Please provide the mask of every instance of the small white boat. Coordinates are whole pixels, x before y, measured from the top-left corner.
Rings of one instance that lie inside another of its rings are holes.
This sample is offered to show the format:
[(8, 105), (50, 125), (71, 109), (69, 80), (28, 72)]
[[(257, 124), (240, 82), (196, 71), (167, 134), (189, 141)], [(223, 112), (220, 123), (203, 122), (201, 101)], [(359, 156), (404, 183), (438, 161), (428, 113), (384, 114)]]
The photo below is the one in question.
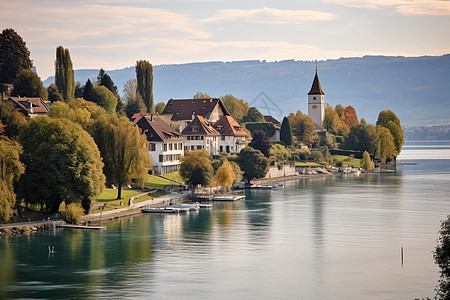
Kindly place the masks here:
[(143, 208), (142, 211), (144, 213), (168, 213), (172, 214), (179, 213), (179, 211), (177, 210), (173, 210), (162, 208)]
[(246, 197), (242, 195), (217, 195), (212, 198), (212, 201), (234, 201), (238, 200), (243, 199)]
[(167, 209), (176, 209), (192, 211), (197, 211), (199, 209), (199, 205), (192, 205), (184, 204), (180, 204), (178, 205), (171, 205), (166, 208)]

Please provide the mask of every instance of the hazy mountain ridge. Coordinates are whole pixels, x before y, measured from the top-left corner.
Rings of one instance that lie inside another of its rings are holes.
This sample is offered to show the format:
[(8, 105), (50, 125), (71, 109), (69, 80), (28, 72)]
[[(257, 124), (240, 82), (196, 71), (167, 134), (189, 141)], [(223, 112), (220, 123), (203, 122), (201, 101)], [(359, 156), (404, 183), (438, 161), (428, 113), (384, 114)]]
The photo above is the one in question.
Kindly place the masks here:
[[(450, 124), (450, 54), (440, 56), (404, 57), (368, 56), (356, 58), (343, 58), (318, 62), (318, 71), (326, 102), (333, 106), (337, 104), (354, 106), (359, 117), (364, 117), (369, 123), (374, 123), (380, 110), (391, 109), (398, 115), (404, 125), (423, 125)], [(253, 101), (263, 91), (282, 112), (277, 118), (299, 109), (307, 114), (307, 94), (311, 86), (315, 71), (315, 62), (289, 60), (276, 62), (252, 61), (194, 63), (174, 65), (154, 65), (154, 91), (155, 103), (173, 98), (189, 98), (199, 91), (215, 96), (230, 94), (243, 99), (266, 113), (260, 100)], [(107, 71), (121, 92), (126, 80), (136, 77), (134, 66), (124, 69)], [(99, 70), (75, 70), (75, 80), (85, 83), (87, 79), (96, 79)], [(46, 86), (54, 81), (51, 76), (44, 82)]]

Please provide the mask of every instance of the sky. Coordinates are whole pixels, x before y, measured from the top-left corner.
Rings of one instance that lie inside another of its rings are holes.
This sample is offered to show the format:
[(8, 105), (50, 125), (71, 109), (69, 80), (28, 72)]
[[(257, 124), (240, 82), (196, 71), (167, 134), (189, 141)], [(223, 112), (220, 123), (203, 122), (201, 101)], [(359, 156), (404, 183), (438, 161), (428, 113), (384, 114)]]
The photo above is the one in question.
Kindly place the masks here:
[(31, 58), (42, 80), (53, 75), (56, 47), (61, 46), (69, 49), (74, 69), (101, 69), (110, 70), (133, 66), (137, 60), (146, 59), (154, 65), (214, 61), (260, 60), (277, 61), (288, 59), (303, 60), (320, 60), (371, 55), (406, 56), (439, 55), (450, 53), (450, 0), (254, 0), (138, 0), (132, 1), (104, 0), (6, 0), (1, 3), (0, 29), (13, 28), (24, 39), (31, 54)]

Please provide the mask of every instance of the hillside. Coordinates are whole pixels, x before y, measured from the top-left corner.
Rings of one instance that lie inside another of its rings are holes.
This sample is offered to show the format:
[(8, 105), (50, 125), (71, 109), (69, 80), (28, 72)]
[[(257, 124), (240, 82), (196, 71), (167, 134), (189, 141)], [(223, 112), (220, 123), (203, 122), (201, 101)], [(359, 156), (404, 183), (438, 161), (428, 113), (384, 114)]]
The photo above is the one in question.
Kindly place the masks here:
[[(343, 58), (334, 60), (318, 61), (319, 76), (325, 95), (325, 101), (333, 106), (337, 104), (354, 106), (359, 117), (364, 117), (370, 124), (375, 122), (378, 112), (384, 109), (391, 109), (398, 115), (404, 125), (437, 125), (450, 124), (450, 54), (434, 57), (401, 57), (367, 56), (360, 58)], [(271, 113), (280, 120), (285, 115), (299, 109), (303, 112), (307, 112), (307, 94), (311, 86), (315, 70), (315, 63), (311, 61), (299, 61), (290, 60), (277, 62), (255, 61), (223, 62), (212, 62), (154, 66), (154, 94), (156, 102), (165, 102), (171, 98), (189, 98), (199, 91), (206, 92), (212, 96), (231, 94), (246, 101), (260, 109), (265, 114), (269, 113), (263, 106), (274, 108)], [(121, 91), (127, 80), (135, 77), (134, 66), (124, 69), (107, 71)], [(95, 79), (99, 70), (75, 70), (75, 80), (84, 83), (88, 78)], [(255, 98), (262, 92), (270, 99), (259, 97), (255, 102)], [(54, 79), (50, 77), (44, 83), (47, 87)]]

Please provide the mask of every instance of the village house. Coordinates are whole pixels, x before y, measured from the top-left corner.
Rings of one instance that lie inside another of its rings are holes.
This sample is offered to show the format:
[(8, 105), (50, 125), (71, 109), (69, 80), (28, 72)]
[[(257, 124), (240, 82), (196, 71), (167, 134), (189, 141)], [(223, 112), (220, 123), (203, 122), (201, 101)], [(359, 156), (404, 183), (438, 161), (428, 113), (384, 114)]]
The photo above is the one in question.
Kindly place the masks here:
[(237, 122), (233, 117), (228, 115), (223, 115), (213, 126), (216, 131), (220, 133), (220, 137), (218, 138), (218, 142), (219, 152), (238, 153), (245, 147), (247, 143), (248, 135)]
[(197, 116), (201, 116), (210, 125), (211, 125), (218, 121), (223, 115), (230, 115), (223, 103), (219, 98), (209, 98), (205, 99), (170, 99), (167, 103), (161, 117), (168, 124), (173, 128), (181, 132), (185, 129), (188, 124)]
[(12, 109), (16, 109), (20, 112), (27, 117), (31, 118), (33, 117), (47, 115), (49, 112), (49, 107), (51, 104), (44, 101), (38, 97), (23, 97), (17, 96), (19, 97), (10, 97), (6, 100), (4, 100)]
[(207, 123), (205, 119), (201, 115), (196, 115), (194, 119), (185, 127), (182, 133), (187, 139), (184, 150), (199, 150), (203, 149), (213, 155), (218, 155), (219, 151), (218, 142), (220, 138), (220, 133)]
[(184, 145), (186, 142), (186, 138), (179, 132), (175, 130), (168, 125), (156, 114), (146, 114), (138, 113), (133, 115), (132, 120), (145, 134), (149, 143), (149, 155), (151, 156), (153, 164), (153, 171), (158, 174), (164, 174), (178, 171), (180, 166), (180, 159), (184, 152)]

